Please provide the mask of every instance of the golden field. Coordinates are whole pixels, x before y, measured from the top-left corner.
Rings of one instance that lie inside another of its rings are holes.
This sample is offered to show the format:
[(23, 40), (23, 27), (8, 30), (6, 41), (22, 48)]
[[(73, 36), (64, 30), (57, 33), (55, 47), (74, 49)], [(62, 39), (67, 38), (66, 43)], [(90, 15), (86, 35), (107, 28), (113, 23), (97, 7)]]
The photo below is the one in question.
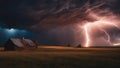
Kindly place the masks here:
[(20, 51), (4, 51), (4, 48), (0, 48), (0, 68), (92, 68), (90, 67), (97, 68), (119, 68), (120, 66), (120, 48), (75, 48), (71, 47), (57, 46), (39, 46), (38, 49), (29, 51), (28, 50)]

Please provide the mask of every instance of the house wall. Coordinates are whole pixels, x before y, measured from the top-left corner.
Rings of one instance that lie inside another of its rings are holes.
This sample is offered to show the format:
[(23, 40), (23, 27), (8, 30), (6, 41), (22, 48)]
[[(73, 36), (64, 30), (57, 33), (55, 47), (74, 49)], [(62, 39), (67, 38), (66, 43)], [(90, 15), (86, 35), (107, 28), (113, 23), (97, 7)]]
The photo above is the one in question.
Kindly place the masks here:
[(7, 51), (11, 51), (15, 50), (15, 45), (11, 42), (13, 41), (8, 40), (4, 47), (4, 50)]

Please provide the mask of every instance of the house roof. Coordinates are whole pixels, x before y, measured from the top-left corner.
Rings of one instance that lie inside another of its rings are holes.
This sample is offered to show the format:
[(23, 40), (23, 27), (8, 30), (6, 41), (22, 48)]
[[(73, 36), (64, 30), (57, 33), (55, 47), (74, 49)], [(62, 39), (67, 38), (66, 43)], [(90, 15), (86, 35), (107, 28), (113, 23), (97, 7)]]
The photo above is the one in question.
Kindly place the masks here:
[(19, 47), (23, 47), (24, 45), (21, 41), (21, 39), (10, 39), (15, 45)]
[(31, 46), (36, 46), (36, 45), (32, 40), (28, 39), (24, 39), (25, 43), (26, 42)]
[(30, 46), (36, 46), (36, 45), (32, 40), (28, 39), (17, 39), (13, 38), (11, 39), (10, 39), (16, 46), (20, 47), (24, 47), (26, 45), (21, 41), (23, 41), (29, 45)]

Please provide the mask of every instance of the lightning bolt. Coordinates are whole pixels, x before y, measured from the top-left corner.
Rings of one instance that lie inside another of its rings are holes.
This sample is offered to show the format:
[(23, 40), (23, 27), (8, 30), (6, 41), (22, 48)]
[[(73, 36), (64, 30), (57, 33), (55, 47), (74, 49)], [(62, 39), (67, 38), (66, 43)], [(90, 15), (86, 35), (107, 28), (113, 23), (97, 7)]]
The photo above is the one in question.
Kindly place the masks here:
[(84, 26), (84, 29), (86, 38), (85, 47), (88, 47), (90, 43), (90, 39), (88, 30), (87, 26)]
[(111, 40), (109, 33), (106, 31), (102, 29), (100, 30), (102, 31), (106, 34), (107, 38), (107, 40), (110, 44), (111, 43), (110, 38)]
[(99, 21), (91, 22), (87, 22), (86, 25), (85, 23), (83, 27), (85, 28), (83, 28), (85, 35), (84, 33), (86, 41), (85, 43), (85, 47), (89, 47), (91, 43), (92, 40), (91, 39), (90, 32), (94, 32), (90, 29), (93, 28), (96, 30), (101, 30), (99, 31), (104, 32), (107, 37), (107, 40), (110, 45), (112, 45), (111, 41), (110, 40), (111, 38), (109, 34), (105, 28), (108, 27), (112, 28), (115, 27), (118, 29), (120, 29), (118, 25), (116, 23), (112, 23), (112, 22), (105, 20), (101, 19)]

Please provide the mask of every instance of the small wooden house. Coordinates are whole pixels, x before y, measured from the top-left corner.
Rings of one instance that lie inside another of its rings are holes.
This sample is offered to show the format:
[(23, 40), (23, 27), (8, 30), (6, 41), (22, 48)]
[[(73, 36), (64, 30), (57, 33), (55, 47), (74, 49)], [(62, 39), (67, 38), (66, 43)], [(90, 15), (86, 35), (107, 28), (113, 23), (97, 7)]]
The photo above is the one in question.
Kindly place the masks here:
[(36, 49), (37, 48), (37, 44), (31, 40), (30, 39), (26, 39), (22, 38), (23, 39), (14, 38), (12, 38), (8, 40), (4, 46), (4, 50), (7, 51), (19, 50), (23, 50)]

